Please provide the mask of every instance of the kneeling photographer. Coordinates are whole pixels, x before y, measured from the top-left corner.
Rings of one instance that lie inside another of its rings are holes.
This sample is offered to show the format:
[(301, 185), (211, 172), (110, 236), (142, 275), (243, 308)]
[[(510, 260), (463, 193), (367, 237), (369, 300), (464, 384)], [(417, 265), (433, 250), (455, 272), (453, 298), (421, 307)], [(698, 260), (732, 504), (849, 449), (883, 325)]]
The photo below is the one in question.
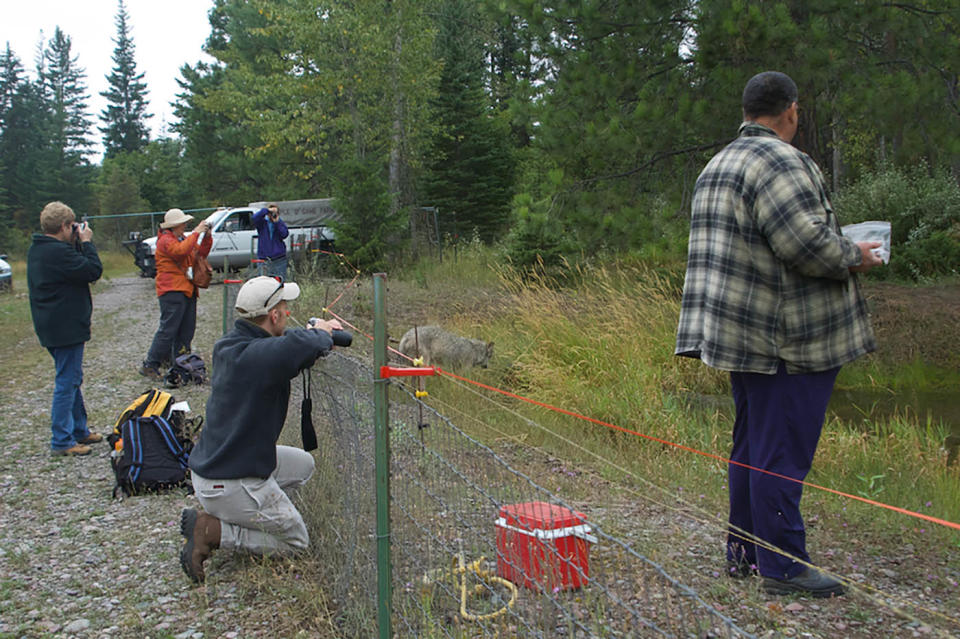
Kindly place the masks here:
[(243, 550), (257, 554), (298, 551), (307, 548), (310, 539), (303, 519), (290, 498), (310, 478), (314, 470), (313, 456), (298, 448), (276, 445), (287, 416), (291, 380), (334, 347), (333, 333), (342, 327), (335, 321), (311, 320), (306, 329), (286, 329), (288, 317), (287, 302), (299, 296), (300, 288), (279, 278), (260, 276), (247, 281), (238, 292), (235, 308), (238, 319), (233, 329), (217, 341), (213, 352), (211, 390), (203, 429), (189, 461), (195, 493), (205, 512), (185, 508), (181, 516), (181, 534), (187, 539), (179, 555), (182, 568), (193, 581), (202, 582), (205, 578), (203, 564), (214, 549)]

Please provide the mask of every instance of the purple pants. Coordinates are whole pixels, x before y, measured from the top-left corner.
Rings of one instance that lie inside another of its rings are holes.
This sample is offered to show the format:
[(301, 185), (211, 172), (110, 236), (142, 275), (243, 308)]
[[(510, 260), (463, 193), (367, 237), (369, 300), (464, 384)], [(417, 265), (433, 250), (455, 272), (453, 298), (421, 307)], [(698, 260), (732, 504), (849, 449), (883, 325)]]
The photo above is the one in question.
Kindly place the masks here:
[[(776, 374), (731, 373), (732, 390), (736, 408), (731, 460), (800, 480), (809, 472), (821, 432), (827, 406), (839, 368), (817, 373), (788, 375), (782, 361)], [(805, 530), (799, 507), (802, 494), (802, 484), (744, 468), (735, 464), (728, 464), (730, 505), (727, 559), (756, 565), (761, 575), (783, 579), (794, 577), (805, 567), (791, 558), (757, 546), (736, 530), (743, 530), (797, 558), (809, 562), (805, 544)]]

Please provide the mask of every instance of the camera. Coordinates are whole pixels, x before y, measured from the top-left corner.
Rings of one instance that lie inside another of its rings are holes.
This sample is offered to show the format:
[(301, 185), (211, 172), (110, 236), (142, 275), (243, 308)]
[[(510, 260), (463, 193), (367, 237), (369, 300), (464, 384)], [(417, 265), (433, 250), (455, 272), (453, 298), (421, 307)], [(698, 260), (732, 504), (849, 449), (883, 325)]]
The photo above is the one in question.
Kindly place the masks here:
[[(335, 346), (348, 347), (352, 345), (352, 335), (349, 331), (333, 329), (331, 332), (332, 339)], [(320, 319), (312, 316), (307, 323), (308, 328), (320, 321)]]
[(72, 232), (71, 241), (77, 248), (79, 251), (80, 241), (79, 233), (82, 228), (82, 223), (72, 222)]

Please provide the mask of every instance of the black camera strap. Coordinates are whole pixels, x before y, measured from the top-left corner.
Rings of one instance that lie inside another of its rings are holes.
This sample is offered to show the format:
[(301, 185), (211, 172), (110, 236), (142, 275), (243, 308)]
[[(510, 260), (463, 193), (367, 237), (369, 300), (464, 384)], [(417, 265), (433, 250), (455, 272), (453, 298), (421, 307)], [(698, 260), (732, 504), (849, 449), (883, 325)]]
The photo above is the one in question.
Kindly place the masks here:
[(310, 393), (311, 370), (309, 367), (301, 370), (301, 375), (303, 387), (303, 399), (301, 405), (301, 433), (303, 449), (308, 452), (314, 450), (318, 447), (315, 431), (312, 420), (312, 399)]

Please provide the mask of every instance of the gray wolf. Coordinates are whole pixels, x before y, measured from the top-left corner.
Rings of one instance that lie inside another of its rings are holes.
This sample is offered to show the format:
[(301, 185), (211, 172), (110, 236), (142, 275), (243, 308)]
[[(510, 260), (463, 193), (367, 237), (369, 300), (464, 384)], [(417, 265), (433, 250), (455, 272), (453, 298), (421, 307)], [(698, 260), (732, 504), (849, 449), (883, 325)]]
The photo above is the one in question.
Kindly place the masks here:
[(412, 358), (422, 356), (426, 365), (445, 367), (453, 370), (464, 369), (476, 366), (486, 368), (493, 352), (493, 343), (477, 339), (462, 337), (437, 326), (425, 326), (409, 329), (400, 341), (399, 351)]

